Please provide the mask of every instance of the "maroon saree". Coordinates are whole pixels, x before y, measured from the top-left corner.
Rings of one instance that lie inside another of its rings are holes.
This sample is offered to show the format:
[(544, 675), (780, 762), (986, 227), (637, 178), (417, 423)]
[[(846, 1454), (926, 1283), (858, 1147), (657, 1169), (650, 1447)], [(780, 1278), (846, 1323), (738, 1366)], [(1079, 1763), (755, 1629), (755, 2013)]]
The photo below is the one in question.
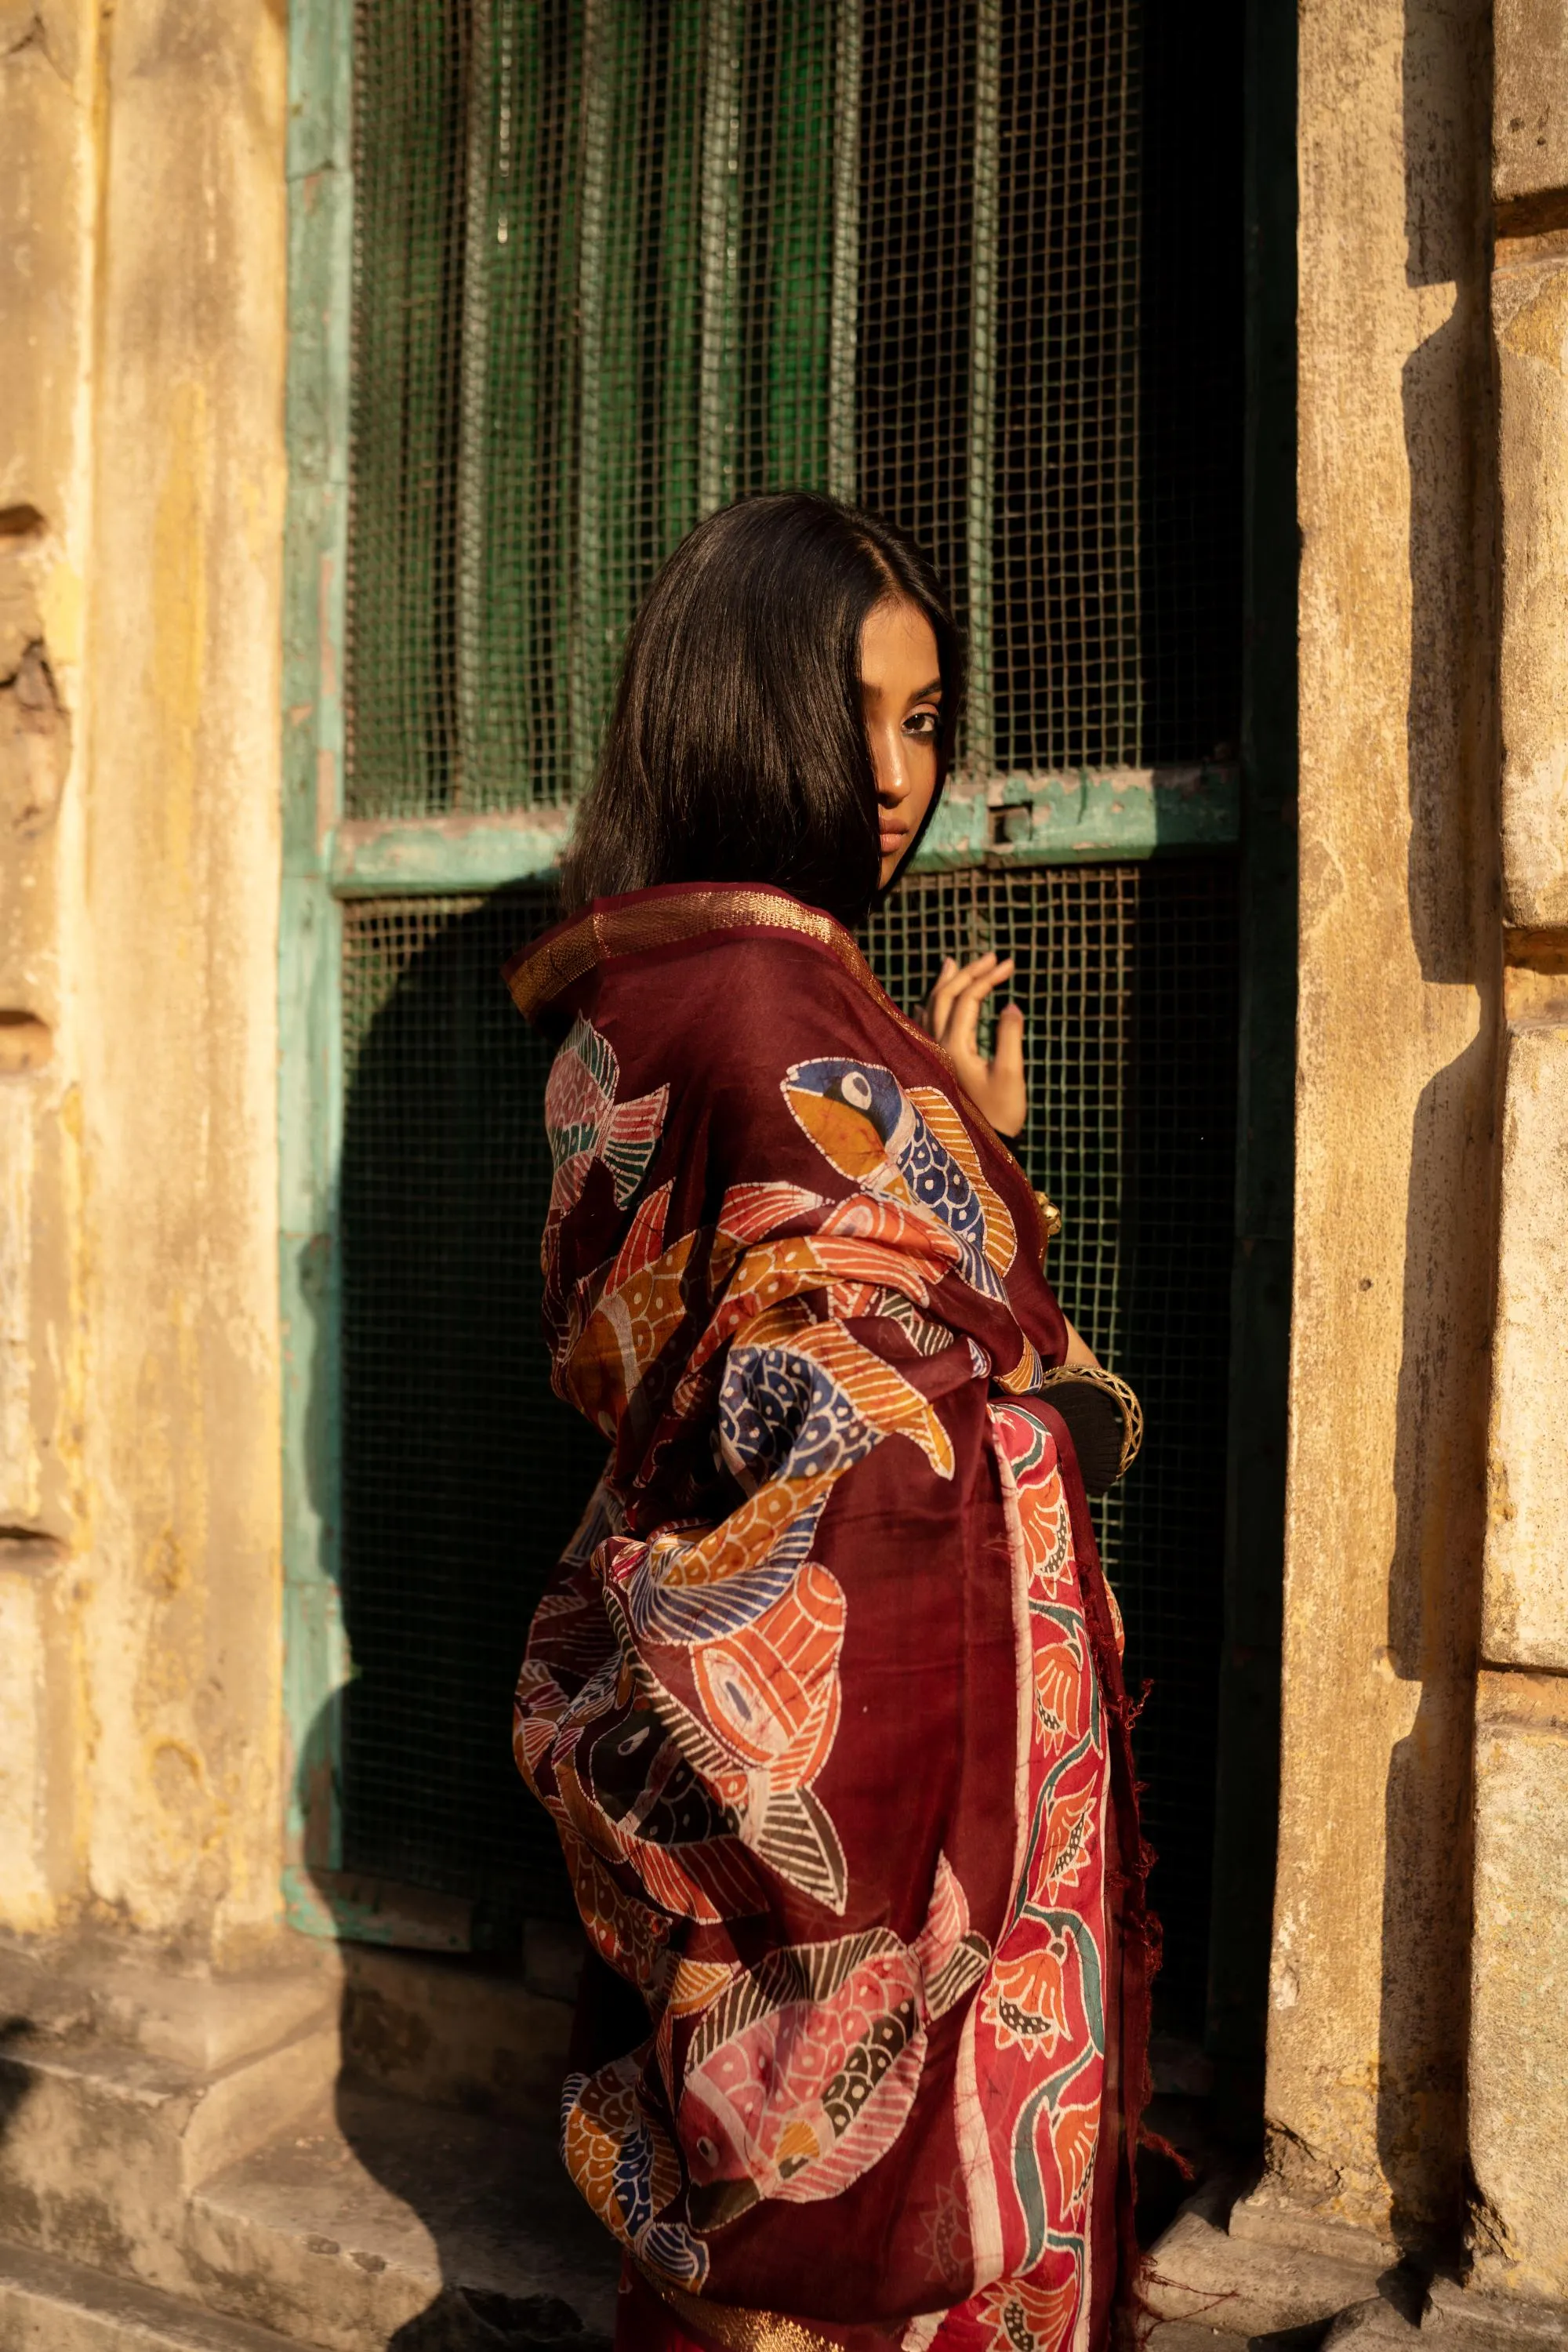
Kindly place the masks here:
[(1065, 1325), (1044, 1274), (1039, 1208), (1014, 1159), (966, 1103), (946, 1057), (887, 999), (841, 927), (775, 889), (678, 886), (600, 902), (537, 941), (508, 971), (519, 1008), (561, 1040), (545, 1101), (555, 1176), (542, 1253), (554, 1384), (606, 1437), (607, 1471), (533, 1623), (518, 1690), (517, 1760), (556, 1823), (584, 1922), (595, 1950), (641, 1993), (651, 2030), (633, 2052), (569, 2077), (562, 2147), (570, 2173), (683, 2336), (699, 2344), (1028, 2352), (1101, 2346), (1133, 2260), (1131, 2160), (1144, 2090), (1151, 1948), (1115, 1609), (1101, 1575), (1070, 1439), (1039, 1387), (1065, 1350)]

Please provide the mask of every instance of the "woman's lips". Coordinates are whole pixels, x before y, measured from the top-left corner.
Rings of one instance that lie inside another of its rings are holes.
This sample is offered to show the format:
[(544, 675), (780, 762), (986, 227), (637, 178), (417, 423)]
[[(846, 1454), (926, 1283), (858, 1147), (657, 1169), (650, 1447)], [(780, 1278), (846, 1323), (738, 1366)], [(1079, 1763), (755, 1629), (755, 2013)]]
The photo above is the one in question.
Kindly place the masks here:
[(879, 829), (879, 843), (883, 855), (891, 854), (900, 848), (909, 838), (908, 830), (901, 828), (889, 828), (885, 826)]

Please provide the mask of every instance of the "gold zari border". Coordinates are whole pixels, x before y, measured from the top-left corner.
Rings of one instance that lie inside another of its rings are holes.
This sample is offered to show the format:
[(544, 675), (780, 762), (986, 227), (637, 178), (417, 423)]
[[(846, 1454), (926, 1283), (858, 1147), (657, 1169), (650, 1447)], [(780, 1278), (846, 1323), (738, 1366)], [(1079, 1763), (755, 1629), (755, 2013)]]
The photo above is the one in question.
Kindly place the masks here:
[(842, 2352), (842, 2347), (794, 2319), (769, 2313), (716, 2303), (692, 2296), (663, 2282), (638, 2264), (639, 2273), (647, 2284), (676, 2315), (737, 2352)]
[(520, 1011), (528, 1019), (602, 959), (647, 951), (737, 923), (795, 932), (829, 950), (856, 981), (879, 998), (882, 994), (867, 962), (843, 928), (830, 917), (776, 890), (728, 887), (686, 892), (639, 904), (589, 910), (524, 954), (508, 972), (508, 986)]

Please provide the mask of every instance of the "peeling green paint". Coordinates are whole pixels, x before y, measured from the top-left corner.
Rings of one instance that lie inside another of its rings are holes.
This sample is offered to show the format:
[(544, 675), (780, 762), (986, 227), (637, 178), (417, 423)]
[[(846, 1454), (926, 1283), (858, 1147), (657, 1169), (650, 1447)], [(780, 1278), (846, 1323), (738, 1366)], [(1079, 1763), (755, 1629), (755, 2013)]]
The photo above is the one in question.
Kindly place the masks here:
[(511, 815), (433, 821), (391, 820), (342, 824), (336, 828), (328, 849), (332, 887), (339, 895), (368, 896), (385, 892), (456, 894), (499, 887), (547, 876), (559, 862), (571, 838), (570, 810), (557, 805)]
[(1228, 846), (1240, 839), (1240, 774), (1233, 768), (1214, 766), (1161, 770), (1083, 771), (1067, 775), (1019, 775), (993, 780), (984, 786), (956, 782), (944, 796), (915, 863), (924, 870), (985, 865), (1066, 864), (1146, 857), (1164, 852)]
[[(297, 0), (290, 13), (288, 441), (289, 475), (285, 526), (283, 682), (283, 871), (279, 933), (279, 1285), (283, 1340), (284, 1706), (290, 1772), (287, 1822), (288, 1853), (312, 1867), (334, 1867), (342, 1857), (338, 1801), (340, 1693), (349, 1672), (337, 1583), (340, 1421), (335, 1181), (342, 1117), (341, 915), (331, 884), (330, 850), (342, 803), (344, 733), (342, 693), (347, 504), (352, 185), (348, 165), (352, 20), (350, 0)], [(285, 1913), (297, 1927), (310, 1924), (285, 1890)], [(335, 1932), (318, 1916), (313, 1932)]]

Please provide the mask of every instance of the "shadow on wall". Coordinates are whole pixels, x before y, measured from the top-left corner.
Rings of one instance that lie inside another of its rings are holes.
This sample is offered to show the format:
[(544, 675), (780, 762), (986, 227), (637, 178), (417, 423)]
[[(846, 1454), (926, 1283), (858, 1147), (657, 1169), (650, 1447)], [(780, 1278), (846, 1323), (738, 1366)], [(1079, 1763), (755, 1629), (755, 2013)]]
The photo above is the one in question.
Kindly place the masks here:
[(1493, 509), (1488, 253), (1491, 59), (1486, 0), (1440, 9), (1430, 0), (1406, 0), (1403, 69), (1408, 286), (1429, 289), (1435, 327), (1404, 365), (1403, 402), (1410, 503), (1409, 921), (1424, 982), (1474, 988), (1479, 1034), (1422, 1091), (1414, 1124), (1406, 1223), (1394, 1481), (1397, 1533), (1390, 1574), (1387, 1658), (1394, 1675), (1421, 1689), (1407, 1735), (1393, 1749), (1387, 1788), (1377, 2137), (1399, 2243), (1431, 2261), (1455, 2253), (1463, 2221), (1471, 1881), (1474, 1675), (1479, 1648), (1489, 1328), (1497, 1236), (1493, 1142), (1500, 968), (1497, 936), (1497, 727), (1491, 656)]
[(24, 2069), (5, 2055), (10, 2045), (28, 2035), (32, 2029), (32, 2020), (25, 2015), (15, 2014), (0, 2018), (0, 2143), (6, 2137), (12, 2122), (27, 2096), (32, 2086), (30, 2078)]
[[(341, 1900), (345, 1878), (405, 1890), (473, 1953), (432, 1964), (458, 1978), (481, 1970), (492, 2001), (510, 1980), (525, 2008), (524, 1919), (574, 1917), (553, 1831), (516, 1773), (510, 1748), (511, 1696), (531, 1614), (602, 1468), (604, 1443), (551, 1393), (540, 1322), (539, 1245), (551, 1176), (541, 1108), (551, 1049), (521, 1022), (500, 979), (504, 958), (551, 919), (544, 893), (521, 889), (482, 901), (406, 900), (347, 908), (343, 956), (346, 1094), (340, 1185), (341, 1391), (326, 1317), (318, 1319), (307, 1452), (313, 1502), (340, 1526), (341, 1599), (353, 1679), (314, 1722), (300, 1755), (298, 1797), (308, 1825), (306, 1865), (328, 1903)], [(395, 2332), (396, 2352), (594, 2352), (573, 2311), (553, 2294), (523, 2293), (531, 2221), (566, 2210), (561, 2234), (615, 2275), (614, 2251), (564, 2182), (554, 2145), (558, 2081), (541, 2085), (531, 2127), (489, 2147), (500, 2177), (463, 2179), (465, 2116), (419, 2110), (409, 2131), (353, 2077), (365, 2013), (352, 1974), (345, 1981), (337, 2124), (362, 2166), (428, 2230), (445, 2284), (428, 2308)], [(329, 1868), (328, 1822), (335, 1805), (338, 1869)]]
[[(426, 2306), (387, 2332), (388, 2352), (609, 2352), (609, 2337), (593, 2326), (593, 2313), (613, 2303), (620, 2252), (568, 2182), (558, 2154), (556, 2127), (569, 2011), (562, 2010), (559, 2051), (537, 2047), (538, 1999), (520, 1961), (347, 1948), (340, 2017), (342, 2065), (332, 2097), (336, 2129), (363, 2174), (422, 2227), (435, 2255), (440, 2284)], [(463, 2079), (464, 2028), (449, 2026), (451, 2012), (471, 2003), (494, 2016), (499, 2000), (509, 2005), (516, 1990), (516, 2039), (528, 2053), (528, 2079), (495, 2095), (495, 2083)], [(418, 2073), (432, 2055), (442, 2084), (423, 2097), (399, 2073)], [(349, 2212), (364, 2192), (350, 2176), (334, 2184)], [(419, 1963), (417, 1986), (385, 1979), (412, 1958)], [(329, 1902), (342, 1882), (325, 1871), (311, 1874)], [(319, 1719), (312, 1746), (320, 1756), (331, 1721)], [(377, 2256), (354, 2253), (349, 2260), (374, 2267)], [(450, 2030), (452, 2047), (429, 2051)]]
[(549, 919), (549, 898), (538, 890), (505, 893), (484, 903), (404, 901), (347, 909), (343, 956), (346, 1097), (339, 1203), (342, 1289), (341, 1593), (354, 1675), (343, 1698), (339, 1793), (344, 1867), (471, 1904), (474, 1948), (503, 1956), (519, 1948), (523, 1914), (572, 1912), (554, 1834), (516, 1775), (509, 1749), (511, 1694), (531, 1612), (600, 1474), (605, 1443), (552, 1393), (540, 1324), (540, 1244), (552, 1173), (541, 1108), (552, 1049), (520, 1017), (500, 979), (504, 958)]

